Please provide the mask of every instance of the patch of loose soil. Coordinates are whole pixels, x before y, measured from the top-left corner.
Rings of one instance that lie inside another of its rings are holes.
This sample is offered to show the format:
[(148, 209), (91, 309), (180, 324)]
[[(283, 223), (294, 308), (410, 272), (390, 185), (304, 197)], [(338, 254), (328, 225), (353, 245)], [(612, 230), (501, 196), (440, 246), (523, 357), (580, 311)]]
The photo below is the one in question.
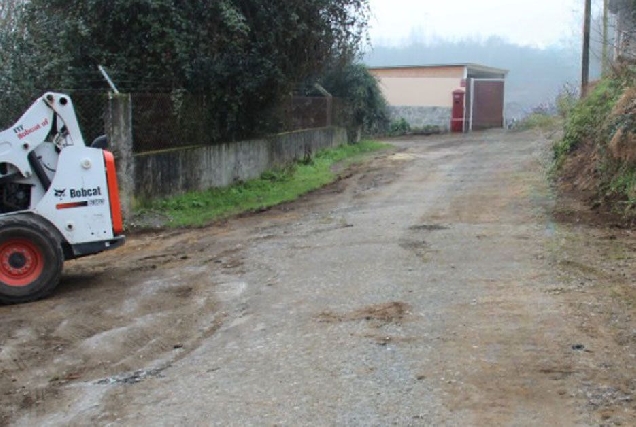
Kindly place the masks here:
[(563, 287), (554, 291), (564, 299), (572, 310), (571, 322), (576, 325), (584, 338), (581, 343), (572, 343), (573, 352), (579, 354), (578, 367), (568, 374), (580, 381), (577, 395), (586, 402), (587, 409), (592, 412), (599, 426), (633, 425), (636, 418), (636, 234), (624, 219), (617, 215), (590, 207), (581, 197), (581, 193), (569, 186), (562, 185), (554, 218), (560, 225), (558, 246), (552, 249), (552, 261), (561, 274)]
[(323, 322), (339, 322), (362, 321), (372, 321), (384, 323), (399, 323), (407, 319), (410, 314), (410, 305), (402, 302), (390, 302), (373, 305), (359, 309), (353, 312), (341, 314), (330, 312), (326, 312), (320, 313), (317, 317), (318, 321)]
[(0, 335), (0, 391), (3, 403), (0, 407), (0, 424), (6, 424), (17, 414), (32, 411), (41, 412), (73, 400), (68, 386), (73, 384), (92, 383), (123, 377), (144, 379), (146, 375), (133, 372), (143, 369), (160, 370), (197, 348), (199, 342), (215, 332), (222, 325), (225, 314), (219, 311), (219, 286), (223, 286), (225, 277), (242, 270), (241, 252), (235, 248), (213, 247), (194, 232), (146, 234), (132, 239), (122, 249), (94, 257), (67, 263), (60, 286), (50, 298), (30, 304), (1, 307), (4, 326)]
[[(552, 267), (559, 271), (559, 286), (548, 287), (545, 292), (562, 300), (569, 313), (566, 321), (578, 329), (581, 335), (580, 342), (573, 342), (563, 349), (563, 363), (550, 367), (540, 367), (539, 372), (557, 380), (563, 379), (575, 384), (574, 392), (563, 389), (559, 393), (570, 394), (584, 402), (585, 410), (593, 414), (593, 422), (598, 425), (634, 425), (636, 418), (636, 368), (636, 257), (636, 234), (633, 230), (634, 220), (614, 212), (611, 207), (615, 200), (608, 200), (599, 195), (599, 183), (601, 179), (601, 156), (593, 143), (583, 143), (563, 164), (555, 187), (557, 201), (550, 213), (555, 226), (547, 229), (554, 237), (553, 242), (544, 255)], [(610, 148), (614, 157), (629, 161), (634, 155), (624, 145), (625, 139), (619, 135)], [(621, 101), (625, 108), (626, 98)]]

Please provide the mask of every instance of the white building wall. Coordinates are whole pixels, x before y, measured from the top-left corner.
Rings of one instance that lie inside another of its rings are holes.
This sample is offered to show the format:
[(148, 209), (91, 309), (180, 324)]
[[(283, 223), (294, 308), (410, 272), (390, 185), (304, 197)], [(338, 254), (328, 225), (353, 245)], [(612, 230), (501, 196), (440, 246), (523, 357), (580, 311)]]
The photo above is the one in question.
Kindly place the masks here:
[(453, 104), (453, 91), (460, 88), (461, 84), (461, 78), (405, 78), (383, 77), (380, 80), (380, 85), (385, 96), (389, 104), (393, 106), (422, 107), (440, 107), (451, 108)]

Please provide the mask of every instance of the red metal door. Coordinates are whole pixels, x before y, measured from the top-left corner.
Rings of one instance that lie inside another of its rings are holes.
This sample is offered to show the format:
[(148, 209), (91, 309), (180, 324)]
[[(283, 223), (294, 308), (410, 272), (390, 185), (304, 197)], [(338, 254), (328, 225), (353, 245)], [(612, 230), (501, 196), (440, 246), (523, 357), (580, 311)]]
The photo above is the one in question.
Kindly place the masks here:
[(453, 92), (453, 107), (452, 112), (451, 131), (460, 133), (464, 132), (464, 126), (465, 104), (465, 90), (457, 90)]

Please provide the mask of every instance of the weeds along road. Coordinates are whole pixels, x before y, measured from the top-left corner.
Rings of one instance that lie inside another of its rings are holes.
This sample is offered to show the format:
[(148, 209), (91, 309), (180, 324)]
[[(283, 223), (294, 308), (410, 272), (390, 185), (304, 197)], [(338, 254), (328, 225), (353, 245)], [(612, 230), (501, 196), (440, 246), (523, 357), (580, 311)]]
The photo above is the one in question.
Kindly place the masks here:
[[(366, 165), (353, 168), (344, 180), (289, 205), (202, 229), (138, 235), (120, 250), (68, 264), (61, 287), (52, 298), (33, 304), (0, 308), (4, 324), (0, 352), (1, 422), (17, 425), (557, 425), (634, 424), (632, 320), (627, 311), (603, 289), (634, 279), (626, 258), (614, 257), (624, 282), (595, 266), (608, 260), (585, 239), (597, 239), (627, 252), (633, 242), (627, 234), (605, 234), (604, 229), (552, 222), (555, 205), (544, 172), (549, 143), (536, 134), (491, 132), (394, 141), (398, 149), (377, 155)], [(629, 292), (626, 285), (612, 291)]]

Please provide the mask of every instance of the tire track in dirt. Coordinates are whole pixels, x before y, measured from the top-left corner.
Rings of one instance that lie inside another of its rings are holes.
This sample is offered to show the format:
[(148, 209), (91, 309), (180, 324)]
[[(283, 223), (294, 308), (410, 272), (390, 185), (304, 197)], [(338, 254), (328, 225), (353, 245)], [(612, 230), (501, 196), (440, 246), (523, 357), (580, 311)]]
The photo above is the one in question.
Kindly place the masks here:
[(130, 244), (120, 250), (90, 259), (67, 263), (58, 292), (49, 299), (25, 305), (1, 307), (4, 325), (0, 338), (0, 391), (3, 403), (0, 408), (0, 423), (5, 424), (19, 416), (40, 415), (55, 407), (73, 406), (79, 390), (93, 387), (100, 380), (141, 370), (163, 368), (186, 356), (204, 340), (221, 327), (227, 315), (220, 310), (222, 299), (217, 288), (228, 281), (233, 281), (243, 270), (242, 248), (231, 243), (220, 244), (204, 233), (189, 231), (179, 234), (169, 233), (168, 238), (158, 235), (144, 235), (130, 240)]

